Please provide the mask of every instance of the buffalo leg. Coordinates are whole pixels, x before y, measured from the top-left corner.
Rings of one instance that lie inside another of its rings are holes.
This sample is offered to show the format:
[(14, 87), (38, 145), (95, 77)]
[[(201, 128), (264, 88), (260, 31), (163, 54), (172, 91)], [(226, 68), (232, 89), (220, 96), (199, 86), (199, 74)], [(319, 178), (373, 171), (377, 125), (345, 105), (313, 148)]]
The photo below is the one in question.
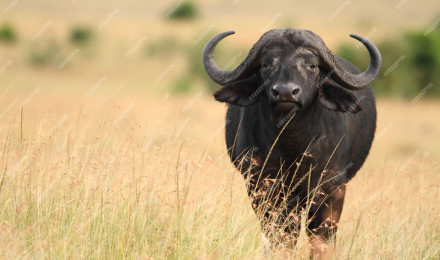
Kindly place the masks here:
[(271, 246), (293, 248), (300, 232), (301, 221), (300, 220), (300, 210), (298, 200), (293, 200), (275, 185), (273, 183), (263, 182), (260, 188), (249, 193), (252, 202), (252, 206), (261, 223), (261, 227), (265, 238), (266, 244), (270, 243)]
[(325, 197), (316, 210), (309, 212), (309, 218), (308, 233), (312, 247), (312, 259), (330, 259), (334, 248), (331, 248), (329, 243), (331, 240), (335, 240), (337, 228), (342, 211), (346, 189), (346, 185), (340, 185), (342, 186), (333, 187), (324, 192)]

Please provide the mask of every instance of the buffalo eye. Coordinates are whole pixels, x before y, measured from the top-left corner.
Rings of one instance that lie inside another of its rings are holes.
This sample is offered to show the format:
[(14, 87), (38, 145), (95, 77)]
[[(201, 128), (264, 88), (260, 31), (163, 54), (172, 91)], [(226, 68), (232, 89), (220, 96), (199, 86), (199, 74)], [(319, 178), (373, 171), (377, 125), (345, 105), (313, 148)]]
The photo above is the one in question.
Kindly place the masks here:
[(315, 69), (317, 66), (313, 64), (309, 66), (311, 69)]
[(263, 70), (264, 69), (268, 69), (270, 66), (270, 64), (265, 63), (263, 64), (262, 65)]

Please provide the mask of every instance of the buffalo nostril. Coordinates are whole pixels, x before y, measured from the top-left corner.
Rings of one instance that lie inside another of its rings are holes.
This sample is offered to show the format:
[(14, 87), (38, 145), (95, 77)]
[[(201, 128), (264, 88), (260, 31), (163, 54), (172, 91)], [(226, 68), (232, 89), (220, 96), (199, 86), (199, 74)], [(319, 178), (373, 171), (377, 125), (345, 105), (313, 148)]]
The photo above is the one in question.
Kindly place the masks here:
[(293, 90), (292, 93), (294, 95), (298, 94), (299, 90), (299, 88), (297, 88)]
[(273, 93), (274, 97), (278, 97), (279, 96), (279, 92), (275, 89), (273, 87), (272, 91), (272, 95)]

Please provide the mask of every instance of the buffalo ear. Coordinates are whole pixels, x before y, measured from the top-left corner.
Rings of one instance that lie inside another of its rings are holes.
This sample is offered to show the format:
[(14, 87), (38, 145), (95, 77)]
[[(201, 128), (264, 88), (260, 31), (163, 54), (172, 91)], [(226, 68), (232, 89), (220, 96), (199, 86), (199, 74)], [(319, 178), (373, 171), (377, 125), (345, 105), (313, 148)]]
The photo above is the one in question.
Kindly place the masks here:
[(226, 85), (216, 92), (214, 94), (215, 99), (221, 102), (225, 102), (231, 104), (241, 106), (248, 106), (254, 104), (258, 99), (257, 86), (258, 88), (258, 79), (256, 75), (252, 75), (251, 77), (234, 82)]
[(329, 79), (327, 79), (322, 85), (319, 90), (319, 100), (322, 105), (328, 109), (331, 110), (343, 112), (347, 112), (356, 113), (362, 110), (359, 103), (362, 97), (358, 99), (351, 93), (340, 86), (335, 82)]

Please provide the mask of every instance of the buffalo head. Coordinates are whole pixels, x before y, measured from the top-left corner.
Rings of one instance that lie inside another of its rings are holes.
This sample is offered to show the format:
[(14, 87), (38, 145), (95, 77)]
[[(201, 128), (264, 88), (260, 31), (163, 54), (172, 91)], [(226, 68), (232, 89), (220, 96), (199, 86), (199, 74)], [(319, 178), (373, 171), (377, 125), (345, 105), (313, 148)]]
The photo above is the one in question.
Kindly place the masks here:
[(243, 62), (235, 69), (231, 71), (224, 71), (216, 65), (213, 55), (214, 50), (219, 41), (235, 32), (232, 31), (221, 33), (211, 39), (207, 44), (203, 52), (203, 61), (205, 69), (212, 80), (223, 86), (214, 96), (219, 101), (240, 106), (250, 106), (259, 100), (268, 106), (268, 110), (277, 115), (282, 116), (292, 111), (296, 113), (305, 110), (315, 102), (319, 102), (328, 109), (345, 112), (356, 112), (361, 108), (349, 109), (356, 100), (355, 96), (347, 90), (359, 90), (368, 87), (378, 74), (381, 63), (381, 57), (377, 48), (366, 38), (356, 35), (349, 35), (364, 44), (370, 55), (370, 63), (368, 68), (360, 74), (355, 74), (348, 72), (319, 36), (308, 30), (296, 29), (275, 29), (264, 33), (251, 49)]

